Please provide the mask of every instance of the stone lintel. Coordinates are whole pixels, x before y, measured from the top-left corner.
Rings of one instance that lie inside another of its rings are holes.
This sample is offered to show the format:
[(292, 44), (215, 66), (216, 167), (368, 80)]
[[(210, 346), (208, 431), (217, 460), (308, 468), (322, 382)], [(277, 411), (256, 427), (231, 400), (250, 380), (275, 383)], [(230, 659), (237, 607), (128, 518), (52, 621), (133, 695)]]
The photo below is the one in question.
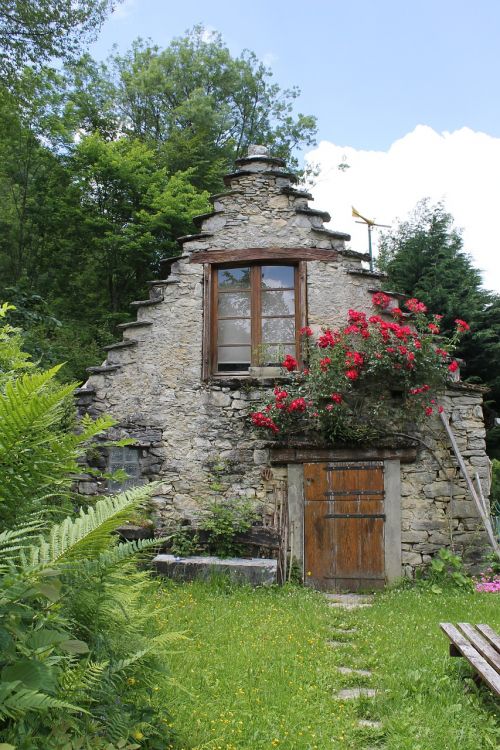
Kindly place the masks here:
[(179, 284), (181, 280), (167, 278), (165, 279), (159, 279), (147, 281), (145, 283), (149, 286), (170, 285)]
[(75, 397), (79, 397), (78, 398), (86, 396), (95, 396), (97, 390), (93, 387), (81, 387), (75, 389), (74, 392)]
[(272, 463), (284, 463), (291, 464), (296, 463), (332, 461), (394, 460), (403, 463), (410, 463), (416, 461), (417, 447), (392, 448), (336, 448), (294, 447), (278, 447), (274, 445), (270, 450), (270, 459)]
[(257, 248), (240, 248), (236, 249), (226, 248), (225, 249), (215, 248), (208, 250), (201, 250), (190, 255), (190, 263), (217, 263), (239, 261), (266, 260), (311, 260), (336, 261), (339, 251), (332, 249), (308, 247), (297, 248), (289, 247), (263, 247)]

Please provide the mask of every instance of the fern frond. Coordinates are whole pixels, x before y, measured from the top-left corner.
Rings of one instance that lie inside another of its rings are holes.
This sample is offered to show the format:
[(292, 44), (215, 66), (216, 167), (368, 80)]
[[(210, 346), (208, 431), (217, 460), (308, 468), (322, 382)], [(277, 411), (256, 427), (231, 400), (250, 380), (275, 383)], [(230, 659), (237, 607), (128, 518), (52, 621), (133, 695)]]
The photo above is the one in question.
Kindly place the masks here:
[(131, 511), (146, 501), (155, 485), (148, 485), (134, 488), (112, 497), (107, 497), (97, 502), (95, 506), (85, 510), (81, 509), (78, 518), (67, 517), (63, 522), (52, 527), (48, 540), (41, 539), (38, 545), (30, 547), (29, 554), (23, 567), (33, 567), (60, 564), (71, 561), (94, 557), (102, 552), (109, 546), (111, 533), (118, 525), (126, 520)]
[(104, 570), (108, 570), (127, 560), (131, 557), (141, 552), (166, 543), (170, 537), (162, 537), (158, 538), (140, 540), (122, 543), (113, 548), (102, 553), (94, 560), (79, 562), (78, 569), (89, 574), (93, 574)]
[(6, 682), (0, 683), (0, 719), (14, 719), (19, 718), (29, 712), (35, 712), (39, 713), (44, 712), (50, 709), (64, 709), (71, 712), (79, 712), (88, 713), (85, 709), (60, 700), (41, 692), (21, 687), (22, 683), (18, 681), (13, 682)]

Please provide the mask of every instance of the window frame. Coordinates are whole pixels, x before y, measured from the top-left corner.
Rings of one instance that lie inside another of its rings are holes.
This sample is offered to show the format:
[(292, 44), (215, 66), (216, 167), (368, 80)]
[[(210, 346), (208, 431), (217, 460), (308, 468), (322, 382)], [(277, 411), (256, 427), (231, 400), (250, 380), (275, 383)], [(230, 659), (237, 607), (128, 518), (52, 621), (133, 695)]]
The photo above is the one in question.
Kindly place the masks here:
[(295, 314), (295, 342), (297, 361), (301, 364), (300, 329), (306, 325), (306, 261), (288, 257), (285, 250), (283, 256), (278, 258), (232, 258), (228, 255), (228, 261), (204, 264), (204, 301), (203, 370), (203, 379), (214, 378), (242, 378), (251, 376), (248, 370), (234, 371), (218, 371), (218, 270), (226, 268), (250, 267), (251, 279), (250, 289), (251, 307), (251, 367), (259, 364), (257, 357), (262, 334), (261, 291), (258, 270), (265, 266), (286, 266), (294, 268)]

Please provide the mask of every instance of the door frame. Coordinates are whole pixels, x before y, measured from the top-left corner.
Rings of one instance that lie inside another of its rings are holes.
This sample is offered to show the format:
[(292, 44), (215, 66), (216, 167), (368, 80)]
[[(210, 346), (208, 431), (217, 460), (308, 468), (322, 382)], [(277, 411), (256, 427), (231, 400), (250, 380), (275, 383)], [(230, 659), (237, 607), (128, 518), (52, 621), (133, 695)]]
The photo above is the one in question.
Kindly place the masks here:
[[(400, 460), (395, 458), (384, 460), (385, 521), (384, 528), (384, 556), (385, 579), (388, 584), (402, 577), (401, 522), (401, 485)], [(304, 512), (305, 508), (304, 497), (304, 469), (302, 463), (288, 463), (288, 501), (291, 553), (301, 567), (304, 580), (306, 575), (304, 567)], [(304, 463), (324, 463), (325, 458), (315, 458), (311, 456)], [(363, 462), (363, 457), (352, 455), (347, 460), (354, 462)], [(333, 463), (336, 459), (329, 459), (328, 463)], [(344, 457), (336, 460), (346, 461)]]

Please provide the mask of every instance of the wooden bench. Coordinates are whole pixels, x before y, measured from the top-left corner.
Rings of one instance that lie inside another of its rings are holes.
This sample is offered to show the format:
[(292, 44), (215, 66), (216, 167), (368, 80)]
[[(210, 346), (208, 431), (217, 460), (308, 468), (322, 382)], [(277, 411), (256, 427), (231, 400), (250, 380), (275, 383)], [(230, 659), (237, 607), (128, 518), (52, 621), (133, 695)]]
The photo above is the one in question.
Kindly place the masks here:
[(463, 656), (473, 667), (477, 673), (476, 677), (482, 679), (496, 694), (500, 695), (500, 636), (490, 627), (484, 624), (472, 625), (468, 623), (459, 623), (456, 627), (450, 623), (440, 623), (441, 628), (450, 640), (450, 656)]

